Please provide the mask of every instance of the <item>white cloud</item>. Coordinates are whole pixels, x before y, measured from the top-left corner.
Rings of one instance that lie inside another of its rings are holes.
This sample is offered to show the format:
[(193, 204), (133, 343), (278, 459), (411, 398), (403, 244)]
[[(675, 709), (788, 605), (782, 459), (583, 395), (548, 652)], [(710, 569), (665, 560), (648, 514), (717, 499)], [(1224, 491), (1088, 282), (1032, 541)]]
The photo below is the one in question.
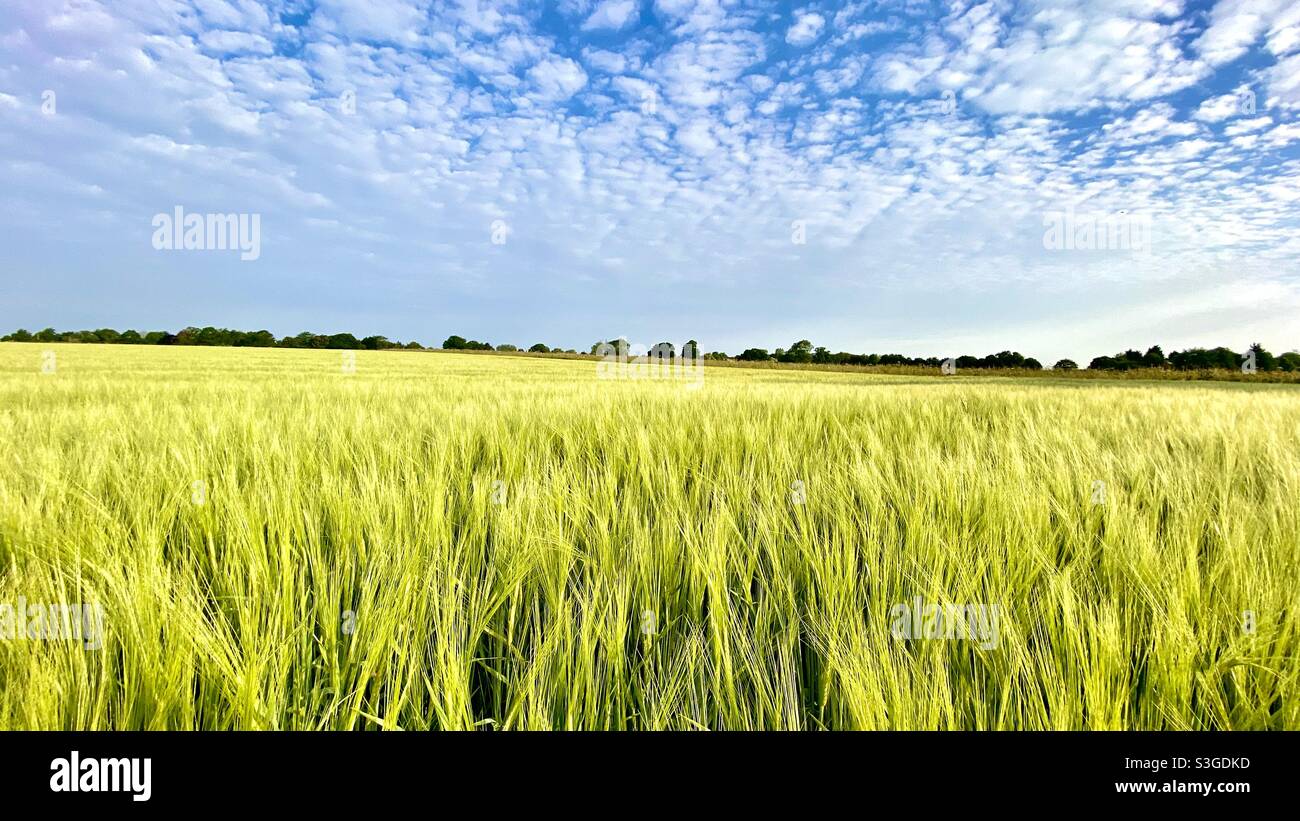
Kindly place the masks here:
[(551, 58), (535, 65), (528, 70), (527, 75), (529, 79), (546, 99), (561, 100), (571, 97), (585, 86), (588, 78), (577, 62), (567, 58)]
[(1194, 47), (1210, 65), (1219, 65), (1238, 59), (1265, 31), (1277, 14), (1290, 6), (1290, 0), (1220, 0), (1212, 10), (1210, 25), (1194, 43)]
[(1267, 116), (1250, 119), (1245, 119), (1234, 122), (1226, 127), (1224, 131), (1225, 135), (1229, 137), (1233, 137), (1257, 131), (1272, 124), (1272, 118)]
[(1281, 146), (1293, 141), (1300, 140), (1300, 123), (1287, 123), (1276, 127), (1264, 135), (1265, 142), (1274, 146)]
[(710, 127), (707, 121), (697, 119), (678, 129), (676, 135), (677, 141), (693, 154), (702, 156), (710, 154), (716, 149), (718, 145), (711, 132)]
[(1207, 67), (1185, 57), (1178, 37), (1186, 27), (1180, 22), (1166, 20), (1168, 4), (1054, 4), (1019, 17), (1019, 25), (1009, 27), (1007, 19), (995, 19), (987, 5), (957, 12), (946, 21), (942, 29), (878, 59), (873, 75), (874, 83), (884, 90), (926, 95), (961, 80), (961, 99), (994, 114), (1064, 112), (1158, 98), (1189, 87), (1205, 76)]
[(604, 0), (587, 19), (583, 26), (583, 30), (593, 30), (606, 29), (621, 30), (629, 24), (634, 21), (638, 8), (636, 0)]
[(1281, 59), (1265, 72), (1267, 87), (1267, 105), (1291, 109), (1300, 108), (1300, 52)]
[(763, 39), (751, 33), (738, 32), (729, 34), (716, 34), (702, 41), (692, 40), (680, 42), (656, 61), (651, 73), (662, 80), (669, 97), (678, 102), (693, 107), (705, 107), (718, 104), (745, 70), (764, 59)]
[(1129, 144), (1154, 141), (1172, 137), (1184, 137), (1196, 134), (1201, 129), (1197, 124), (1184, 121), (1177, 121), (1174, 109), (1169, 104), (1158, 104), (1149, 108), (1143, 108), (1129, 118), (1120, 119), (1102, 126), (1102, 133), (1113, 140)]
[(349, 37), (368, 40), (414, 44), (417, 40), (427, 15), (427, 4), (418, 0), (319, 0), (312, 18), (312, 23), (327, 31), (336, 32)]
[(825, 18), (819, 14), (811, 12), (805, 12), (799, 14), (795, 22), (790, 28), (786, 36), (786, 42), (798, 46), (805, 46), (810, 44), (818, 38), (825, 26)]
[(243, 52), (262, 54), (273, 54), (273, 46), (268, 39), (260, 35), (233, 31), (211, 30), (202, 33), (199, 39), (201, 44), (206, 50), (229, 54)]
[(596, 49), (589, 49), (584, 52), (583, 56), (590, 66), (600, 71), (611, 74), (620, 74), (628, 68), (628, 60), (626, 56), (615, 52)]
[(1247, 87), (1241, 86), (1233, 92), (1208, 99), (1201, 103), (1194, 115), (1197, 119), (1209, 122), (1218, 122), (1243, 113), (1254, 113), (1248, 111), (1251, 92)]

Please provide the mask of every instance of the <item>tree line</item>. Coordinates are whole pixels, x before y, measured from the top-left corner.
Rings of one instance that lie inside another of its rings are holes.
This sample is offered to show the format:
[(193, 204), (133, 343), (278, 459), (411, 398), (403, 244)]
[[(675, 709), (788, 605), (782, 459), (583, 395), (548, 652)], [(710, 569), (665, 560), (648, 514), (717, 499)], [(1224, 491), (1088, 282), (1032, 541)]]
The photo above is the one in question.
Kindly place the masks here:
[[(265, 347), (355, 350), (426, 349), (415, 340), (404, 344), (376, 334), (358, 339), (351, 333), (321, 334), (306, 331), (278, 339), (267, 330), (245, 331), (210, 327), (187, 327), (174, 334), (169, 332), (103, 329), (59, 332), (50, 327), (34, 333), (21, 329), (2, 337), (0, 341), (243, 347)], [(1145, 368), (1181, 370), (1241, 369), (1244, 364), (1257, 371), (1300, 371), (1300, 353), (1290, 352), (1275, 356), (1256, 342), (1242, 354), (1225, 347), (1188, 349), (1165, 355), (1160, 346), (1151, 346), (1145, 353), (1134, 350), (1093, 358), (1087, 367), (1092, 370), (1126, 371)], [(734, 357), (719, 351), (702, 354), (705, 360), (870, 366), (895, 365), (941, 368), (948, 359), (939, 357), (910, 357), (900, 354), (876, 354), (834, 353), (805, 339), (771, 352), (761, 348), (749, 348)], [(1041, 362), (1011, 350), (980, 357), (965, 355), (952, 358), (957, 369), (1043, 369)], [(511, 352), (525, 350), (511, 344), (495, 345), (451, 334), (442, 344), (442, 349)], [(630, 346), (625, 338), (594, 343), (588, 353), (595, 355), (616, 352), (626, 355)], [(535, 343), (526, 352), (577, 354), (575, 350)], [(650, 355), (673, 357), (677, 350), (672, 343), (662, 342), (650, 348)], [(1078, 364), (1069, 359), (1060, 359), (1052, 367), (1058, 370), (1077, 370)], [(692, 339), (682, 347), (683, 356), (694, 357), (699, 345)]]
[(60, 342), (116, 344), (245, 347), (264, 347), (373, 350), (398, 348), (419, 349), (423, 347), (417, 342), (402, 343), (390, 340), (383, 336), (370, 336), (358, 339), (350, 333), (320, 334), (305, 331), (296, 335), (277, 338), (267, 330), (243, 331), (208, 326), (203, 328), (187, 327), (174, 334), (166, 331), (151, 331), (142, 333), (135, 330), (117, 331), (109, 328), (77, 331), (59, 331), (49, 328), (33, 333), (22, 328), (1, 338), (0, 341), (31, 342)]
[[(772, 354), (761, 348), (749, 348), (736, 357), (739, 361), (772, 361), (802, 364), (830, 364), (867, 366), (882, 365), (903, 365), (940, 368), (948, 359), (941, 357), (910, 357), (900, 354), (857, 354), (845, 352), (832, 353), (825, 347), (814, 347), (809, 340), (799, 340), (786, 349), (777, 348)], [(980, 357), (966, 355), (955, 357), (953, 361), (958, 369), (1020, 368), (1029, 369), (1042, 369), (1041, 362), (1013, 351), (1004, 351)]]
[[(474, 350), (508, 352), (516, 352), (522, 349), (512, 344), (500, 344), (495, 347), (489, 343), (466, 339), (458, 335), (452, 335), (443, 342), (442, 349), (447, 350)], [(534, 353), (558, 353), (577, 354), (576, 350), (572, 349), (565, 350), (559, 347), (552, 348), (543, 343), (536, 343), (525, 350)]]
[[(1099, 356), (1090, 361), (1088, 368), (1095, 370), (1130, 370), (1140, 368), (1159, 368), (1177, 370), (1237, 370), (1248, 364), (1258, 371), (1300, 371), (1300, 353), (1290, 352), (1275, 356), (1256, 342), (1242, 354), (1225, 347), (1209, 349), (1192, 348), (1166, 356), (1159, 346), (1153, 346), (1143, 353), (1132, 349), (1114, 356)], [(760, 348), (748, 348), (733, 358), (722, 351), (704, 354), (705, 359), (729, 359), (737, 361), (870, 366), (899, 365), (940, 368), (949, 360), (941, 357), (911, 357), (900, 354), (859, 354), (844, 352), (834, 353), (805, 339), (795, 342), (788, 348), (778, 348), (773, 352)], [(962, 355), (951, 359), (957, 369), (1017, 369), (1040, 370), (1044, 367), (1038, 360), (1015, 351), (1003, 351), (981, 357)], [(595, 354), (612, 349), (626, 352), (628, 341), (621, 339), (594, 343), (589, 352)], [(663, 342), (649, 349), (652, 355), (672, 355), (675, 349), (671, 343)], [(1076, 370), (1079, 364), (1069, 359), (1060, 359), (1052, 367), (1057, 370)], [(693, 339), (683, 347), (694, 352), (696, 344)]]
[(1258, 343), (1253, 343), (1246, 352), (1240, 354), (1226, 347), (1206, 348), (1191, 348), (1181, 352), (1175, 351), (1166, 356), (1159, 346), (1153, 346), (1143, 353), (1133, 349), (1110, 356), (1095, 357), (1089, 364), (1089, 369), (1123, 371), (1147, 368), (1167, 368), (1177, 370), (1238, 369), (1246, 366), (1258, 371), (1300, 371), (1300, 352), (1289, 352), (1276, 356), (1265, 349)]

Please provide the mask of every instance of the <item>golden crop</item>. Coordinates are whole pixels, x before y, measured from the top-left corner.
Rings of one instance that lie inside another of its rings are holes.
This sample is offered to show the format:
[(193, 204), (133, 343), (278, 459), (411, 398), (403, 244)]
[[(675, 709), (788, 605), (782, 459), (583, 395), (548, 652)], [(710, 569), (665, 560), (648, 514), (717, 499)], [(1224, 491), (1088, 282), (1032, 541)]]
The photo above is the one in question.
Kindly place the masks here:
[(338, 351), (6, 344), (0, 353), (0, 728), (569, 728), (974, 728), (1300, 728), (1300, 387), (1281, 385), (946, 377), (710, 368), (698, 390), (672, 380), (599, 380), (594, 362), (400, 351)]

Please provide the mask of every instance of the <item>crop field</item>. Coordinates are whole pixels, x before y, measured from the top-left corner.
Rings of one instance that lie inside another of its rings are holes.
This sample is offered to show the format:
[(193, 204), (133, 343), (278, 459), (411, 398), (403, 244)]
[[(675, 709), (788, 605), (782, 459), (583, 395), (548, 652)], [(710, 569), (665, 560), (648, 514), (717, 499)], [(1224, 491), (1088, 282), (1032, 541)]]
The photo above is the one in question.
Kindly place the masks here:
[(698, 388), (673, 379), (600, 379), (595, 362), (405, 351), (352, 352), (0, 343), (0, 729), (1300, 729), (1300, 386), (1239, 383), (1024, 379), (708, 368)]

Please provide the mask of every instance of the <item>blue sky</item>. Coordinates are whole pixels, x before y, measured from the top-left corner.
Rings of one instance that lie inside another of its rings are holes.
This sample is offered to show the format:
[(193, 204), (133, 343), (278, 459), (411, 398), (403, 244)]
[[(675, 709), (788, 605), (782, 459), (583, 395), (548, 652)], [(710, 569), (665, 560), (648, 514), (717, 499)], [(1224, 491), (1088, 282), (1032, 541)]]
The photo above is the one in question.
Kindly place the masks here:
[[(1259, 342), (1278, 352), (1300, 345), (1300, 3), (1269, 0), (1151, 1), (760, 3), (720, 0), (562, 0), (558, 2), (366, 0), (303, 2), (6, 0), (0, 28), (0, 328), (225, 326), (285, 333), (349, 331), (436, 343), (452, 333), (491, 341), (579, 347), (620, 334), (640, 343), (697, 338), (706, 350), (785, 346), (802, 337), (834, 349), (949, 356), (1014, 348), (1050, 362), (1158, 343), (1171, 347)], [(188, 212), (260, 214), (261, 254), (253, 261), (229, 251), (156, 251), (151, 220), (180, 206)], [(1067, 211), (1149, 218), (1148, 251), (1045, 249), (1045, 215)]]

